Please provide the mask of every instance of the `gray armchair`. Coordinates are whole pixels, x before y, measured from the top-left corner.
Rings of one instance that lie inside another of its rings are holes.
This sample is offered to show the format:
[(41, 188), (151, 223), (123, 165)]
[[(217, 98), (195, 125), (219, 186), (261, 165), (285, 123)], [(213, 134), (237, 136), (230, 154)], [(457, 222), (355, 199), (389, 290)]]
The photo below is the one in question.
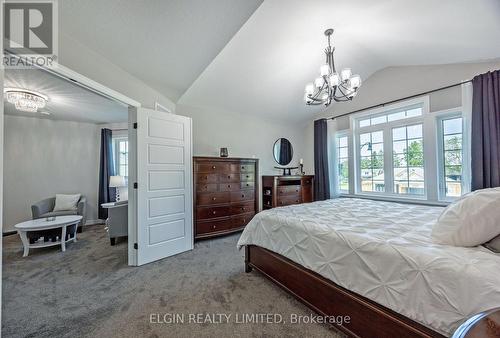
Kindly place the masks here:
[(48, 198), (43, 200), (36, 203), (31, 206), (32, 214), (32, 219), (44, 218), (47, 217), (69, 215), (80, 215), (83, 217), (78, 227), (78, 232), (81, 232), (84, 225), (86, 221), (86, 199), (83, 195), (79, 201), (77, 205), (77, 209), (75, 210), (53, 211), (55, 204), (55, 197)]

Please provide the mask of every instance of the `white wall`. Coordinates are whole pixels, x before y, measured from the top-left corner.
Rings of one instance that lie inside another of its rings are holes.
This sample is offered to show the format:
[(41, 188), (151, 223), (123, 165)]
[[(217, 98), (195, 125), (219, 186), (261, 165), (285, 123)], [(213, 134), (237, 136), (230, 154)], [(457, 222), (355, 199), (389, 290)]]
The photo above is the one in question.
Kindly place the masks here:
[(42, 199), (53, 196), (57, 193), (81, 193), (87, 197), (87, 220), (97, 220), (98, 177), (99, 167), (99, 129), (95, 124), (5, 115), (4, 161), (4, 172), (3, 231), (11, 231), (16, 223), (31, 219), (31, 204)]
[[(359, 93), (351, 102), (341, 103), (333, 103), (328, 110), (316, 116), (304, 129), (305, 149), (305, 157), (306, 165), (313, 164), (313, 151), (314, 147), (313, 132), (313, 120), (323, 117), (329, 117), (375, 105), (397, 99), (468, 80), (479, 74), (484, 73), (490, 70), (500, 69), (500, 59), (489, 62), (422, 66), (391, 67), (380, 70), (364, 81)], [(459, 85), (458, 87), (436, 92), (430, 95), (430, 111), (432, 112), (450, 108), (454, 108), (461, 105), (461, 89)], [(348, 117), (338, 118), (338, 125), (348, 126)], [(313, 171), (315, 167), (307, 165), (306, 169)]]
[(260, 174), (265, 175), (279, 174), (281, 172), (272, 167), (279, 165), (275, 162), (272, 152), (274, 143), (280, 137), (288, 138), (291, 142), (294, 150), (294, 155), (290, 165), (298, 165), (298, 161), (303, 155), (302, 128), (277, 121), (267, 120), (251, 116), (217, 110), (211, 110), (181, 105), (177, 105), (177, 114), (188, 116), (193, 119), (193, 156), (219, 156), (219, 149), (227, 146), (230, 157), (250, 157), (254, 156), (260, 160)]

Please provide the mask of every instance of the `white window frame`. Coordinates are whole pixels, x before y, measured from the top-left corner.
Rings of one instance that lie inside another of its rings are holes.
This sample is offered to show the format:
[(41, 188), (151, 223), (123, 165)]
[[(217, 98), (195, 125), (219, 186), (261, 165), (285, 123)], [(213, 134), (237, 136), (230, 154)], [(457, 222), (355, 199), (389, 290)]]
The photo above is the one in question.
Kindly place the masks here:
[[(120, 162), (120, 152), (119, 147), (117, 147), (118, 142), (127, 141), (128, 143), (128, 137), (126, 136), (118, 136), (112, 138), (112, 143), (114, 160), (115, 174), (119, 176)], [(125, 176), (126, 181), (128, 178), (128, 176)], [(129, 145), (130, 147), (130, 142)]]
[[(334, 158), (332, 172), (333, 172), (334, 184), (333, 184), (336, 195), (348, 195), (352, 193), (352, 183), (353, 185), (351, 170), (351, 166), (353, 162), (352, 159), (353, 158), (352, 153), (352, 145), (351, 138), (352, 140), (350, 129), (340, 130), (335, 132), (334, 136), (333, 147), (333, 151), (332, 153)], [(348, 179), (349, 191), (341, 191), (338, 180), (339, 175), (338, 168), (338, 138), (347, 136), (348, 163), (349, 170), (348, 175)]]
[[(427, 201), (429, 198), (429, 185), (427, 177), (429, 176), (430, 169), (426, 159), (426, 148), (430, 148), (426, 145), (426, 128), (429, 123), (426, 123), (430, 114), (429, 111), (429, 96), (424, 96), (418, 98), (404, 101), (356, 114), (351, 116), (351, 126), (353, 130), (353, 155), (355, 167), (350, 173), (354, 178), (354, 194), (359, 196), (372, 197), (377, 197), (394, 200), (408, 200)], [(393, 162), (392, 129), (415, 124), (423, 124), (423, 146), (424, 156), (425, 190), (424, 195), (405, 195), (394, 193)], [(383, 131), (384, 139), (384, 176), (385, 192), (363, 192), (361, 188), (360, 165), (360, 154), (358, 148), (360, 144), (360, 134), (376, 131)], [(422, 115), (414, 117), (405, 118), (381, 124), (363, 127), (359, 128), (359, 121), (368, 116), (374, 117), (389, 114), (394, 111), (412, 107), (422, 107)]]
[(437, 113), (436, 120), (437, 148), (438, 178), (438, 197), (440, 201), (451, 202), (459, 197), (446, 196), (446, 184), (444, 174), (444, 163), (443, 134), (442, 120), (457, 118), (462, 118), (462, 172), (461, 189), (462, 195), (466, 193), (470, 192), (470, 173), (468, 169), (470, 167), (466, 164), (470, 161), (470, 141), (467, 133), (468, 129), (468, 121), (460, 106), (459, 108), (444, 110)]

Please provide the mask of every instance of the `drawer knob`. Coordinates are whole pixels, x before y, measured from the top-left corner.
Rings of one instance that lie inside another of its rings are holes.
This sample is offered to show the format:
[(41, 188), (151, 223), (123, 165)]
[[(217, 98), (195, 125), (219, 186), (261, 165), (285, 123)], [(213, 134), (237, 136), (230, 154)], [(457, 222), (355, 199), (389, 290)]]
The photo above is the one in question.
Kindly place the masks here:
[(296, 191), (297, 192), (299, 192), (298, 188)]
[(226, 177), (229, 179), (232, 177), (229, 175)]
[(212, 211), (212, 214), (215, 215), (216, 213), (216, 211)]
[(216, 169), (216, 168), (215, 164), (213, 167), (212, 165), (212, 169)]
[(247, 175), (246, 174), (246, 178), (249, 178), (251, 176)]
[(216, 229), (216, 225), (212, 225), (212, 229)]
[(296, 203), (300, 202), (298, 201), (300, 200), (296, 200)]
[(243, 198), (246, 196), (243, 194), (240, 196)]
[(248, 183), (246, 185), (247, 187), (250, 186)]
[(243, 167), (242, 165), (241, 169), (245, 169), (244, 165)]
[(247, 209), (244, 207), (242, 207), (241, 210), (244, 211)]
[(216, 199), (216, 197), (213, 197), (212, 200), (215, 201)]
[(205, 179), (208, 179), (208, 176), (205, 176)]
[(246, 223), (246, 219), (243, 219), (243, 223)]
[(229, 188), (231, 188), (231, 185), (226, 186)]

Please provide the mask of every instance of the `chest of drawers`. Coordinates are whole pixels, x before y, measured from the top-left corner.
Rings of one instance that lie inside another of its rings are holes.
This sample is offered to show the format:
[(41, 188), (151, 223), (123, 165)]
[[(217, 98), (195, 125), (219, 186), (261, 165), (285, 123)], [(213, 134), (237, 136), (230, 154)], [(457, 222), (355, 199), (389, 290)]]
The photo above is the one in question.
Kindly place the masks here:
[(266, 209), (295, 204), (308, 203), (313, 201), (313, 189), (314, 175), (305, 175), (303, 176), (262, 176), (262, 180), (263, 208)]
[(258, 198), (258, 159), (205, 157), (193, 157), (194, 193), (194, 229), (195, 239), (207, 238), (242, 230), (257, 212), (259, 207)]

